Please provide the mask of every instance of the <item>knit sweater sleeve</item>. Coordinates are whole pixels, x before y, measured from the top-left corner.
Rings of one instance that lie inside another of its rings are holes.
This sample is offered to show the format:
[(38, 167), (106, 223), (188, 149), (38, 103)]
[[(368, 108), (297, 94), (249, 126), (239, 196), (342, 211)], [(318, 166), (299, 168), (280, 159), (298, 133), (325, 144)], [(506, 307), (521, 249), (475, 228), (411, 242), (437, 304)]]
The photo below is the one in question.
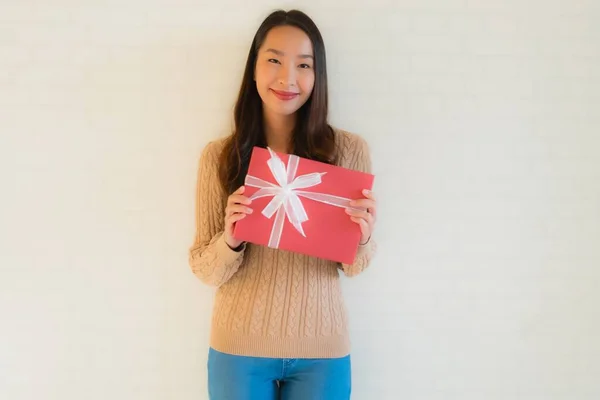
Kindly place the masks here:
[[(372, 173), (372, 165), (369, 148), (365, 140), (356, 135), (347, 134), (342, 147), (343, 157), (348, 168), (359, 171), (368, 173)], [(353, 264), (341, 263), (340, 267), (346, 276), (351, 277), (358, 275), (368, 267), (375, 253), (377, 245), (372, 236), (365, 245), (359, 245)]]
[(244, 247), (239, 251), (232, 250), (224, 240), (224, 208), (223, 193), (219, 184), (218, 173), (218, 151), (221, 146), (219, 142), (211, 142), (206, 146), (201, 155), (197, 175), (196, 202), (196, 233), (194, 242), (189, 251), (189, 264), (193, 273), (203, 282), (209, 285), (218, 287), (228, 281), (235, 273), (243, 262)]

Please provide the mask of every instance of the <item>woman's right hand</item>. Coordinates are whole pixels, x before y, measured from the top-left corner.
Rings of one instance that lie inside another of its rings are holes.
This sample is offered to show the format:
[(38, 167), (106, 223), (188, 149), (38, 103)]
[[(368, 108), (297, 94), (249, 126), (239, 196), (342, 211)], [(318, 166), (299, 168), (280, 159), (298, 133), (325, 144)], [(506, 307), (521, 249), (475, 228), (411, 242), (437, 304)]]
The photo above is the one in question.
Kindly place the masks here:
[(242, 194), (246, 187), (242, 186), (228, 197), (227, 204), (225, 211), (225, 226), (224, 230), (225, 240), (228, 246), (233, 249), (238, 248), (243, 242), (234, 238), (233, 233), (236, 222), (244, 218), (248, 214), (252, 213), (253, 210), (246, 205), (251, 204), (251, 200)]

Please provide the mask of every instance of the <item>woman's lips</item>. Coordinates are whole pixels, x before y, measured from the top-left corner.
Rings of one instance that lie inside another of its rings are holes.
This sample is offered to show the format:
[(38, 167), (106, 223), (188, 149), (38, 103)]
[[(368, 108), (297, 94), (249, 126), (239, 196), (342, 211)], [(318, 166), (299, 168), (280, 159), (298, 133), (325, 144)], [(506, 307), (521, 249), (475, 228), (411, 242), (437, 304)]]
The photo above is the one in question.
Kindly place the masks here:
[(288, 101), (286, 100), (291, 100), (295, 98), (299, 95), (299, 93), (283, 91), (273, 90), (275, 89), (270, 89), (274, 94), (275, 96), (281, 100)]

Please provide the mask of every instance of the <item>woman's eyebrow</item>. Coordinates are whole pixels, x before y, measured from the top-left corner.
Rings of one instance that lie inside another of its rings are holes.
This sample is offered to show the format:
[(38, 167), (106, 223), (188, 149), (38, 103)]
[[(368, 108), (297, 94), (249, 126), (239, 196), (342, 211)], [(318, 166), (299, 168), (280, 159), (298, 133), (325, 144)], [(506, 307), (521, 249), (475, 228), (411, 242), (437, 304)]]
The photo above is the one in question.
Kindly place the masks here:
[[(264, 51), (266, 52), (270, 52), (275, 54), (279, 56), (284, 56), (285, 54), (285, 53), (279, 50), (273, 49), (274, 48), (270, 48)], [(313, 59), (315, 58), (311, 55), (307, 54), (301, 54), (297, 56), (299, 57), (297, 58), (301, 58), (305, 59), (309, 58)]]

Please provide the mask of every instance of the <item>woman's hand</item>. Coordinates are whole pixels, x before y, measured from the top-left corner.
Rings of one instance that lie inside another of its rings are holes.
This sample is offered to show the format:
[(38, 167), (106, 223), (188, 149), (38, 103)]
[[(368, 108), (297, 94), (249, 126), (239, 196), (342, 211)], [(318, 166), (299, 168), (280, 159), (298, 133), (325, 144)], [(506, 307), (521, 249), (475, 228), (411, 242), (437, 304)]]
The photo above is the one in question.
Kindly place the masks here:
[(238, 248), (243, 242), (234, 238), (233, 233), (236, 222), (244, 218), (248, 214), (252, 213), (252, 209), (246, 206), (247, 205), (251, 204), (251, 200), (247, 197), (242, 195), (246, 187), (242, 186), (228, 197), (224, 220), (225, 224), (224, 232), (226, 244), (232, 249)]
[(363, 193), (365, 198), (351, 201), (349, 206), (360, 209), (362, 210), (357, 210), (350, 208), (346, 208), (346, 213), (350, 215), (352, 221), (359, 224), (361, 232), (360, 244), (363, 245), (369, 241), (373, 231), (376, 220), (376, 201), (372, 192), (364, 188)]

